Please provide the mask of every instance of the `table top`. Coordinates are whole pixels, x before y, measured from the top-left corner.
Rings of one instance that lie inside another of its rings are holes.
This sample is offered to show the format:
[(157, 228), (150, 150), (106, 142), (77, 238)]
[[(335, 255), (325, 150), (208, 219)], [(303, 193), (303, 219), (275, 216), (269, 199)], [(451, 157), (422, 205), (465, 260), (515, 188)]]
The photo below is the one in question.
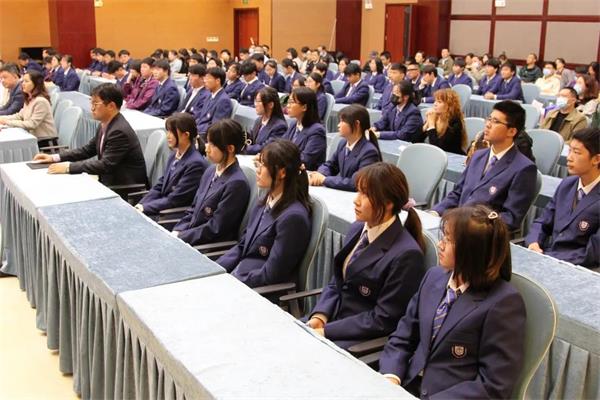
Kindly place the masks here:
[(0, 179), (5, 187), (16, 197), (18, 202), (32, 215), (36, 216), (37, 208), (54, 205), (117, 197), (117, 194), (106, 187), (91, 176), (86, 174), (74, 175), (49, 175), (46, 169), (33, 170), (23, 163), (0, 164)]
[(37, 145), (37, 138), (25, 130), (21, 128), (10, 128), (8, 127), (0, 129), (0, 143), (2, 143), (2, 150), (6, 144), (6, 146), (16, 143), (13, 142), (32, 142)]
[(369, 398), (388, 399), (413, 398), (403, 388), (388, 383), (385, 378), (328, 341), (317, 336), (292, 317), (229, 275), (216, 276), (136, 291), (121, 293), (118, 297), (118, 306), (124, 321), (175, 379), (186, 395), (192, 398), (223, 398), (302, 399), (310, 398), (365, 399)]
[(39, 209), (40, 226), (72, 268), (91, 290), (105, 301), (115, 303), (117, 293), (224, 273), (224, 269), (182, 241), (172, 236), (168, 232), (119, 198), (106, 199), (43, 207)]

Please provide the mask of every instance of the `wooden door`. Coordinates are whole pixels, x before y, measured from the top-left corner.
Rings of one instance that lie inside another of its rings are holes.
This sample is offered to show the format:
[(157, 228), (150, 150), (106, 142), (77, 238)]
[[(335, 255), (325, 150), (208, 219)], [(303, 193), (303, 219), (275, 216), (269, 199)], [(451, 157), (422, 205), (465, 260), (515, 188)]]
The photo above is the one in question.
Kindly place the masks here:
[(410, 53), (409, 45), (410, 41), (410, 17), (411, 7), (406, 5), (396, 4), (386, 4), (385, 25), (384, 49), (391, 52), (393, 62), (402, 62)]
[(260, 44), (259, 39), (259, 17), (258, 8), (254, 8), (250, 9), (234, 9), (234, 56), (238, 56), (240, 48), (249, 48), (253, 40), (256, 45)]
[(337, 0), (336, 7), (336, 50), (341, 51), (350, 59), (360, 59), (361, 45), (361, 25), (363, 0)]

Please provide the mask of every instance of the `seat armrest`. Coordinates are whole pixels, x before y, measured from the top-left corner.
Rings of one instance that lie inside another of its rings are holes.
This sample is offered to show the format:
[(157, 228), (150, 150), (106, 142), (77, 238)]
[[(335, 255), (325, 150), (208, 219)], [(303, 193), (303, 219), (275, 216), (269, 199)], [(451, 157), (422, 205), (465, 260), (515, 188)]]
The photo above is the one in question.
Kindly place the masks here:
[(286, 282), (288, 283), (283, 283), (263, 286), (254, 288), (254, 291), (263, 296), (267, 295), (295, 290), (296, 284), (292, 282)]
[(319, 288), (317, 289), (309, 290), (286, 295), (280, 297), (280, 302), (287, 302), (295, 300), (303, 299), (303, 298), (315, 296), (321, 294), (323, 290), (323, 288)]
[(164, 215), (179, 213), (184, 212), (190, 207), (176, 207), (178, 208), (174, 208), (166, 209), (159, 211), (159, 215), (163, 216)]
[(372, 353), (377, 352), (382, 350), (387, 341), (388, 337), (384, 335), (384, 337), (377, 338), (356, 344), (348, 348), (349, 352), (356, 357), (360, 357)]

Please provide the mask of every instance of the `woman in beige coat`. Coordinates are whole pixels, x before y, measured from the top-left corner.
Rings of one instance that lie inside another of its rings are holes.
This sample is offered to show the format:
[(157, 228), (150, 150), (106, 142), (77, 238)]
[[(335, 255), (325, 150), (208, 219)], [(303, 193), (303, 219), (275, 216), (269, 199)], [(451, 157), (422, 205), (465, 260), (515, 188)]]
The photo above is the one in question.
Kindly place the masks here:
[(22, 83), (22, 89), (25, 94), (25, 103), (22, 109), (18, 113), (6, 116), (0, 118), (0, 125), (23, 128), (35, 136), (39, 139), (43, 139), (49, 137), (56, 137), (57, 133), (54, 122), (49, 97), (44, 85), (44, 78), (42, 74), (36, 71), (30, 71), (24, 75)]

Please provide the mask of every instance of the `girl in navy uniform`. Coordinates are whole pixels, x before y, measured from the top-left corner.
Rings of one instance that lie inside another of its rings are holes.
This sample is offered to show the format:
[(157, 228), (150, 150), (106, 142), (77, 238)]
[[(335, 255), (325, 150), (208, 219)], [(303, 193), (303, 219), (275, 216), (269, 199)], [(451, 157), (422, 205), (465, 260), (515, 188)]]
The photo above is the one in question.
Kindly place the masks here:
[(323, 85), (323, 76), (318, 73), (314, 72), (307, 77), (306, 82), (306, 87), (307, 87), (315, 92), (317, 97), (317, 106), (319, 118), (322, 124), (326, 124), (325, 116), (327, 109), (328, 104), (327, 97)]
[[(343, 348), (349, 347), (355, 343), (387, 335), (392, 332), (403, 315), (425, 272), (423, 253), (424, 245), (419, 217), (414, 209), (410, 208), (408, 185), (404, 174), (396, 167), (387, 163), (380, 162), (361, 169), (356, 176), (358, 193), (354, 202), (357, 221), (350, 228), (343, 247), (334, 260), (334, 276), (325, 288), (311, 314), (308, 325)], [(408, 209), (408, 216), (404, 225), (397, 215), (404, 207)]]
[(167, 142), (170, 149), (174, 150), (168, 159), (164, 174), (146, 195), (140, 201), (135, 208), (147, 215), (157, 217), (160, 211), (165, 209), (190, 206), (192, 202), (204, 172), (208, 166), (206, 159), (195, 149), (194, 145), (197, 135), (196, 125), (193, 117), (186, 113), (177, 113), (166, 120), (165, 125), (167, 132)]
[(545, 208), (541, 216), (535, 220), (531, 227), (527, 240), (529, 249), (575, 264), (590, 268), (600, 267), (600, 130), (596, 128), (587, 128), (582, 130), (575, 132), (570, 143), (570, 149), (567, 159), (567, 166), (571, 176), (562, 180), (552, 199)]
[(355, 178), (358, 171), (371, 164), (381, 161), (381, 156), (376, 136), (369, 131), (370, 118), (367, 109), (360, 105), (355, 104), (343, 108), (339, 114), (338, 132), (342, 138), (335, 152), (328, 161), (321, 165), (317, 171), (309, 173), (309, 183), (314, 186), (324, 186), (339, 190), (356, 191)]
[(275, 89), (267, 86), (263, 88), (257, 93), (254, 104), (256, 112), (259, 117), (256, 120), (249, 138), (251, 143), (246, 146), (245, 153), (251, 155), (259, 153), (265, 145), (274, 139), (282, 137), (286, 132), (288, 128), (281, 106), (278, 93)]
[(288, 100), (287, 108), (289, 116), (296, 119), (296, 123), (291, 126), (286, 133), (285, 138), (291, 141), (298, 146), (301, 152), (301, 160), (307, 170), (315, 170), (325, 161), (326, 151), (326, 139), (325, 128), (319, 121), (319, 117), (317, 107), (317, 100), (315, 92), (310, 89), (305, 87), (301, 87), (293, 90)]
[(383, 64), (379, 58), (376, 58), (369, 61), (369, 72), (365, 75), (364, 80), (368, 85), (373, 86), (375, 93), (383, 93), (384, 88), (387, 83), (386, 77), (383, 72)]
[(268, 192), (252, 213), (246, 231), (238, 244), (217, 260), (227, 271), (250, 287), (256, 287), (284, 282), (296, 281), (295, 273), (306, 251), (311, 236), (311, 208), (308, 191), (308, 180), (306, 172), (303, 168), (298, 147), (289, 141), (278, 139), (266, 145), (256, 161), (257, 185)]
[(424, 399), (434, 398), (453, 399), (478, 398), (505, 399), (511, 397), (514, 385), (522, 367), (526, 315), (524, 303), (520, 294), (509, 282), (511, 275), (511, 260), (508, 228), (496, 212), (483, 204), (452, 209), (443, 216), (441, 229), (443, 235), (438, 245), (440, 266), (428, 270), (417, 292), (410, 301), (406, 313), (385, 346), (380, 359), (380, 371), (393, 383), (400, 384), (417, 397)]
[(245, 142), (244, 133), (241, 126), (236, 122), (230, 119), (219, 120), (209, 128), (207, 133), (206, 156), (214, 164), (208, 168), (202, 177), (191, 208), (187, 210), (185, 215), (173, 229), (173, 234), (189, 244), (196, 245), (232, 240), (237, 240), (239, 228), (249, 200), (250, 188), (245, 176), (238, 163), (236, 156), (241, 150)]

